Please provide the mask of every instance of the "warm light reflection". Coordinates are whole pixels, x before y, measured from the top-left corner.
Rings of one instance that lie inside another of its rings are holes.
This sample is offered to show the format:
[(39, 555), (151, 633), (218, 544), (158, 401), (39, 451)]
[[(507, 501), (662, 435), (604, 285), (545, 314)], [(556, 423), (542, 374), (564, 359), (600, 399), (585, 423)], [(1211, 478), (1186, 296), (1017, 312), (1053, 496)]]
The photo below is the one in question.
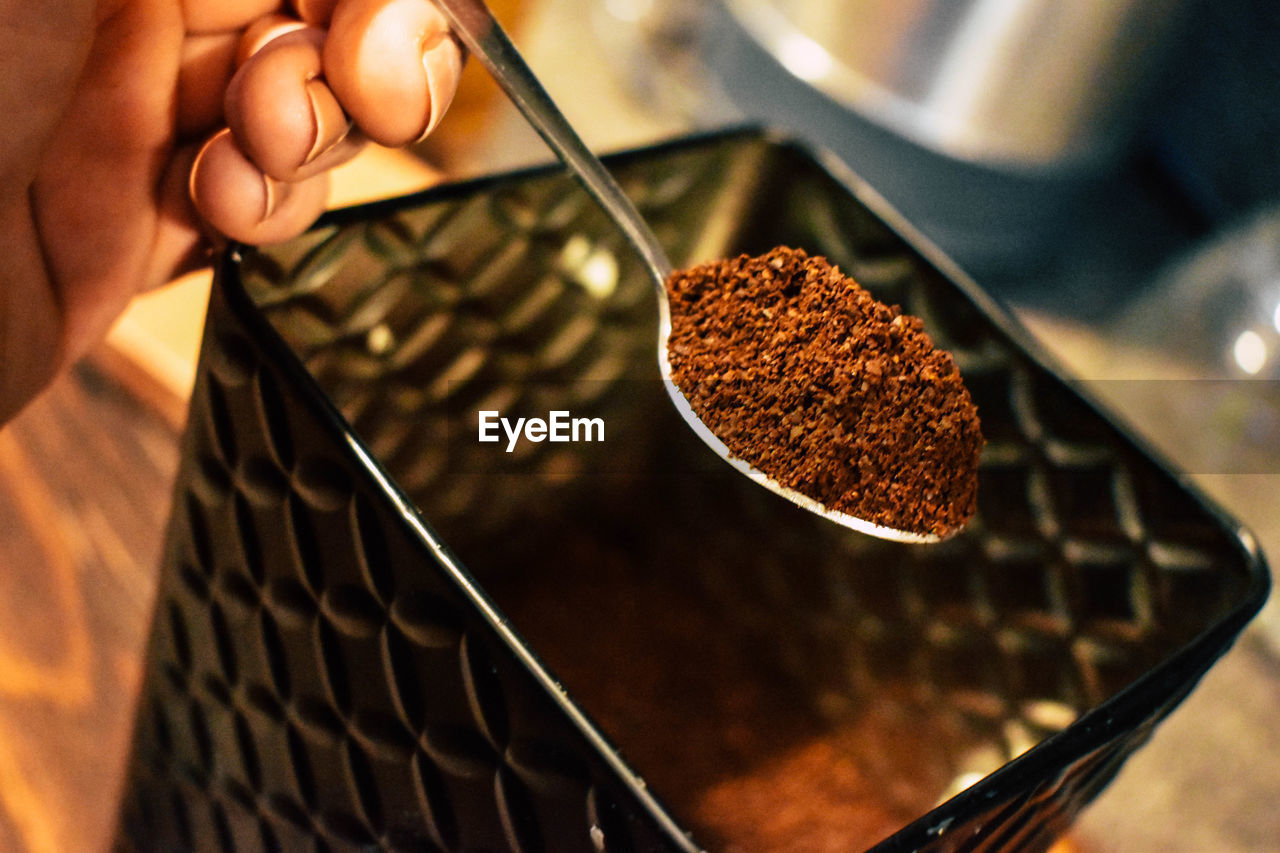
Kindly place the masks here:
[(1236, 362), (1240, 368), (1250, 375), (1254, 375), (1261, 371), (1267, 360), (1267, 347), (1260, 335), (1253, 331), (1245, 331), (1238, 336), (1234, 344), (1233, 353)]
[(566, 241), (558, 259), (561, 269), (589, 294), (599, 299), (605, 299), (613, 293), (619, 281), (619, 271), (616, 257), (607, 247), (597, 246), (583, 234), (575, 234)]
[(606, 8), (612, 15), (622, 21), (630, 23), (638, 23), (651, 13), (653, 4), (652, 0), (606, 0)]
[(782, 37), (778, 45), (778, 59), (791, 73), (803, 80), (810, 82), (818, 81), (830, 73), (835, 61), (824, 47), (812, 39), (799, 33), (788, 33)]
[(1278, 303), (1275, 310), (1273, 317), (1273, 324), (1277, 332), (1280, 333), (1280, 303)]
[(611, 252), (601, 249), (592, 253), (578, 271), (577, 279), (587, 292), (599, 299), (604, 299), (610, 296), (616, 288), (619, 276), (616, 259)]

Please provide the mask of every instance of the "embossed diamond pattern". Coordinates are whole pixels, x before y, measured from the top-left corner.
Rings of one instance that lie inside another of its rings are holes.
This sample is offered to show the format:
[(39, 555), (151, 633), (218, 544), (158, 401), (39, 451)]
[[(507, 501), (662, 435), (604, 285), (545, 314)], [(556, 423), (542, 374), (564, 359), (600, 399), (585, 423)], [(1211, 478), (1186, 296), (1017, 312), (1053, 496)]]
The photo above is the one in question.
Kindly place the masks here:
[[(523, 619), (517, 590), (562, 589), (557, 567), (590, 548), (556, 550), (586, 529), (601, 530), (660, 565), (679, 560), (686, 593), (716, 614), (714, 626), (798, 689), (794, 701), (833, 721), (857, 712), (926, 720), (993, 746), (998, 760), (984, 780), (930, 812), (937, 790), (878, 851), (1045, 849), (1223, 650), (1265, 594), (1260, 565), (1210, 513), (1088, 405), (1025, 353), (1021, 344), (804, 153), (745, 134), (695, 141), (619, 160), (623, 180), (679, 261), (790, 242), (828, 255), (879, 296), (919, 315), (957, 358), (978, 403), (987, 436), (979, 518), (961, 538), (934, 548), (903, 548), (834, 532), (709, 469), (699, 445), (685, 442), (653, 378), (653, 306), (639, 268), (591, 204), (563, 177), (549, 172), (446, 189), (416, 202), (339, 215), (297, 242), (230, 263), (226, 299), (214, 303), (179, 483), (121, 845), (149, 849), (670, 850), (690, 843), (537, 669), (473, 581)], [(631, 437), (624, 445), (529, 445), (493, 470), (494, 458), (458, 434), (480, 408), (545, 410), (566, 402)], [(477, 573), (464, 576), (353, 452), (346, 424), (428, 523)], [(515, 622), (568, 675), (575, 663), (539, 643), (564, 625)], [(893, 780), (882, 749), (850, 744), (849, 760)], [(960, 774), (970, 757), (958, 741), (932, 760), (936, 772)], [(566, 606), (567, 637), (597, 622)], [(698, 537), (700, 558), (663, 549)], [(644, 519), (662, 518), (662, 537), (645, 534)], [(589, 676), (579, 699), (595, 714)]]
[[(314, 411), (301, 407), (247, 339), (226, 330), (210, 343), (209, 369), (193, 407), (188, 475), (181, 484), (168, 558), (178, 570), (167, 580), (152, 643), (157, 672), (139, 731), (133, 807), (125, 825), (146, 830), (121, 836), (144, 849), (312, 849), (317, 842), (329, 849), (545, 849), (579, 839), (572, 849), (594, 849), (587, 795), (621, 785), (561, 718), (554, 698), (536, 684), (486, 621), (463, 607), (461, 592), (442, 575), (420, 570), (435, 561), (382, 496), (336, 455), (314, 454), (331, 443)], [(620, 820), (608, 815), (619, 849), (655, 849), (662, 834), (644, 815)]]

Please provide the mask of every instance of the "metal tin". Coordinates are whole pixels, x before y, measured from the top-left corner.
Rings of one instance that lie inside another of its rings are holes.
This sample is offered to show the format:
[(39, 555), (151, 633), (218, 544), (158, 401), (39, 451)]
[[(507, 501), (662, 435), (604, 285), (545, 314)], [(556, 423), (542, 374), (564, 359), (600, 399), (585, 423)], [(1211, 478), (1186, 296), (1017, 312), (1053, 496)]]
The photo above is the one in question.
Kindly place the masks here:
[[(268, 250), (234, 249), (221, 260), (185, 442), (118, 847), (139, 850), (479, 849), (652, 851), (804, 843), (817, 818), (842, 850), (1044, 850), (1233, 641), (1267, 596), (1267, 570), (1252, 540), (1046, 366), (1020, 328), (858, 181), (819, 153), (746, 130), (685, 139), (610, 159), (678, 263), (790, 243), (828, 256), (879, 296), (923, 317), (932, 336), (955, 354), (980, 409), (986, 435), (979, 517), (962, 536), (937, 547), (882, 543), (825, 523), (754, 486), (708, 454), (666, 406), (654, 363), (653, 310), (640, 266), (587, 198), (558, 170), (525, 171), (332, 214), (300, 240)], [(476, 441), (476, 414), (488, 410), (564, 410), (605, 421), (604, 443), (527, 443), (514, 453)]]

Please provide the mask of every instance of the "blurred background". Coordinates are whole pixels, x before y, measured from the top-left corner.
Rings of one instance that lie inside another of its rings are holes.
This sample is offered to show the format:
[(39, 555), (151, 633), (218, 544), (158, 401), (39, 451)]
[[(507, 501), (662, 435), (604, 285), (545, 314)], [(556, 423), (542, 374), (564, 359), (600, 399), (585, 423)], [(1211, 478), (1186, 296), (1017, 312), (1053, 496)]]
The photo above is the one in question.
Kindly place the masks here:
[[(1280, 555), (1280, 68), (1280, 4), (1266, 0), (506, 0), (491, 4), (555, 99), (592, 147), (605, 152), (738, 122), (764, 123), (829, 150), (1019, 317), (1067, 369), (1256, 532), (1267, 554)], [(14, 569), (0, 575), (0, 849), (94, 850), (108, 837), (154, 587), (154, 572), (209, 280), (199, 275), (137, 303), (100, 352), (0, 435), (0, 545)], [(1088, 813), (1071, 841), (1083, 851), (1264, 851), (1280, 849), (1280, 609), (1273, 603)], [(450, 114), (436, 134), (411, 152), (373, 152), (338, 175), (336, 204), (549, 160), (550, 154), (473, 62)]]

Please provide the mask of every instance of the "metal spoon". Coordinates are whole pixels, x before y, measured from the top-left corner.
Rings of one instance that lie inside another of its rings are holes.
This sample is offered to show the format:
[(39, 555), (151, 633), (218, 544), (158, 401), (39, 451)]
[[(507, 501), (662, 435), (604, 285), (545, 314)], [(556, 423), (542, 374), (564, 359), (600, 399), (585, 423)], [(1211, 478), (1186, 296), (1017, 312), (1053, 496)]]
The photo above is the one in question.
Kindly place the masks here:
[(732, 454), (727, 446), (701, 421), (671, 377), (668, 348), (671, 326), (666, 281), (674, 267), (645, 221), (602, 163), (586, 146), (566, 120), (482, 0), (433, 0), (464, 45), (488, 70), (512, 102), (614, 222), (640, 256), (653, 284), (658, 306), (658, 360), (662, 381), (675, 407), (690, 427), (715, 453), (751, 480), (796, 504), (834, 522), (872, 536), (901, 542), (930, 543), (941, 541), (937, 535), (890, 528), (828, 508), (809, 497), (785, 486)]

